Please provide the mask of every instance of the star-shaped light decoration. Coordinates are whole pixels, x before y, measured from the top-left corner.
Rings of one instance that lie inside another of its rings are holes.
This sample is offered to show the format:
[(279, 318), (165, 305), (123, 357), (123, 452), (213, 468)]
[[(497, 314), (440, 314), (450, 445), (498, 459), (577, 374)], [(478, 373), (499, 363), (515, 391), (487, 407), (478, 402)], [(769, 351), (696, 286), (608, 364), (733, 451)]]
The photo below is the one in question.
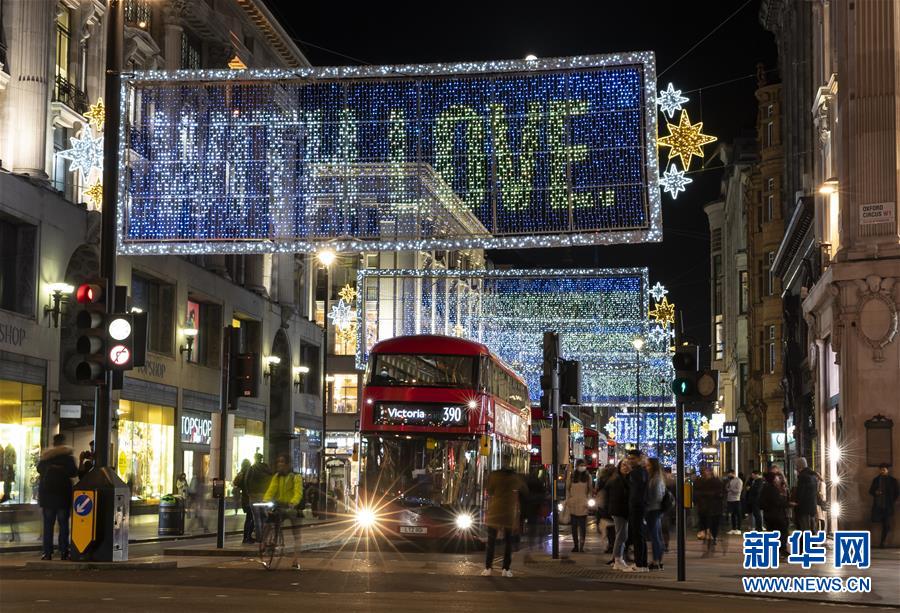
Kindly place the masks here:
[(77, 170), (81, 172), (82, 181), (87, 182), (92, 169), (102, 169), (103, 155), (103, 137), (94, 137), (90, 124), (83, 126), (79, 137), (70, 137), (71, 149), (61, 151), (57, 154), (62, 158), (72, 160), (71, 170), (73, 172)]
[(95, 105), (90, 105), (89, 110), (83, 114), (88, 120), (94, 124), (98, 132), (102, 131), (105, 119), (105, 107), (101, 98)]
[(659, 302), (664, 296), (668, 294), (668, 290), (658, 282), (648, 291), (655, 301)]
[(673, 163), (668, 170), (664, 172), (662, 177), (659, 182), (664, 191), (669, 193), (675, 201), (679, 192), (687, 191), (685, 186), (693, 182), (693, 180), (685, 176), (685, 171), (680, 169)]
[(99, 179), (84, 191), (85, 196), (90, 200), (95, 210), (100, 209), (102, 204), (103, 190), (102, 182)]
[(352, 320), (352, 315), (350, 305), (342, 299), (337, 304), (333, 305), (331, 311), (328, 315), (328, 319), (331, 319), (336, 328), (343, 330), (349, 326)]
[(345, 328), (337, 330), (336, 334), (338, 341), (342, 344), (349, 344), (355, 341), (357, 329), (356, 322), (353, 321)]
[(680, 157), (684, 170), (689, 169), (693, 156), (704, 157), (702, 146), (717, 141), (716, 137), (708, 135), (702, 133), (703, 122), (692, 124), (686, 110), (682, 110), (680, 116), (679, 123), (675, 125), (667, 122), (668, 135), (658, 139), (658, 145), (670, 148), (668, 159), (671, 161), (673, 157)]
[(649, 311), (649, 316), (653, 317), (656, 323), (664, 327), (669, 325), (673, 325), (675, 320), (675, 306), (673, 303), (669, 303), (667, 297), (663, 296), (662, 300), (658, 302), (653, 309)]
[(659, 325), (653, 325), (648, 335), (648, 339), (655, 345), (657, 345), (668, 341), (669, 337), (669, 332), (667, 328)]
[(688, 102), (689, 98), (681, 95), (681, 90), (675, 90), (674, 85), (670, 82), (666, 90), (660, 90), (659, 95), (657, 99), (657, 103), (660, 108), (669, 118), (673, 117), (676, 110), (682, 110), (682, 104)]
[(341, 299), (345, 301), (346, 303), (351, 304), (356, 300), (357, 292), (355, 288), (349, 284), (347, 284), (339, 291), (339, 295)]

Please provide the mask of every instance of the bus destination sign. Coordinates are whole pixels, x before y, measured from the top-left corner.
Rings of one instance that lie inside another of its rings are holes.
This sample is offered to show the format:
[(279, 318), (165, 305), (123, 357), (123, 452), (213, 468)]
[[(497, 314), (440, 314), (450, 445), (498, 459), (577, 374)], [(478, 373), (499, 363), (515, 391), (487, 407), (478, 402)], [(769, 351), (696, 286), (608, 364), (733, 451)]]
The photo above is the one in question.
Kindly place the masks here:
[(466, 406), (458, 405), (424, 404), (378, 403), (375, 407), (373, 418), (374, 423), (378, 425), (405, 425), (443, 427), (465, 427), (468, 422)]

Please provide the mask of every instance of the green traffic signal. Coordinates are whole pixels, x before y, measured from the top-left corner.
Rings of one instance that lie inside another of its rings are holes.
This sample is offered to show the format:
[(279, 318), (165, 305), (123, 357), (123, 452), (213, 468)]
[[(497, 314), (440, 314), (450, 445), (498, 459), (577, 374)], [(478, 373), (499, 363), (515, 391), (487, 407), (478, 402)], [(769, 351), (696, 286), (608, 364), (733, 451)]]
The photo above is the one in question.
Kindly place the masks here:
[(694, 383), (692, 379), (684, 377), (681, 377), (674, 379), (671, 386), (674, 393), (678, 396), (686, 396), (694, 393)]

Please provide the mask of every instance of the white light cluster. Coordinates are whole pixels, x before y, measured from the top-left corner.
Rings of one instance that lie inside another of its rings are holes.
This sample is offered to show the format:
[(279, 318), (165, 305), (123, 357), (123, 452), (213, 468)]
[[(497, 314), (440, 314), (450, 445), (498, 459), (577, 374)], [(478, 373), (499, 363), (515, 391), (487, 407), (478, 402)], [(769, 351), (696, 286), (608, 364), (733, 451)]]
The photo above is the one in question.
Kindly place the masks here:
[(253, 70), (150, 71), (132, 74), (123, 80), (122, 112), (135, 123), (122, 125), (118, 250), (125, 254), (312, 252), (324, 240), (336, 251), (549, 247), (661, 241), (662, 235), (658, 174), (655, 58), (650, 51), (607, 55), (472, 63)]
[[(636, 399), (636, 362), (632, 339), (647, 332), (647, 270), (643, 268), (614, 269), (400, 270), (366, 269), (358, 271), (357, 288), (357, 368), (365, 367), (368, 350), (376, 341), (402, 334), (432, 333), (464, 337), (484, 343), (527, 380), (533, 402), (539, 398), (543, 331), (557, 330), (561, 337), (563, 357), (581, 361), (583, 403), (615, 407)], [(647, 344), (641, 352), (641, 373), (652, 380), (672, 379), (667, 343)], [(641, 401), (670, 405), (672, 397), (667, 387), (661, 391), (642, 389)], [(364, 296), (393, 295), (389, 304), (380, 305), (377, 299), (365, 300)]]

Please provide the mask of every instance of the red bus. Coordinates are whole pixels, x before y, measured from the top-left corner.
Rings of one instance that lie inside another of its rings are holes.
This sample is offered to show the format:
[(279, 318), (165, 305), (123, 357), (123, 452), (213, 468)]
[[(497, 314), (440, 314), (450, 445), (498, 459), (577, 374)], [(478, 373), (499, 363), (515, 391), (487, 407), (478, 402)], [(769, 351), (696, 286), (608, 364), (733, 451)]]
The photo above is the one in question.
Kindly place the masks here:
[(396, 337), (376, 344), (369, 354), (360, 419), (361, 448), (360, 483), (356, 523), (383, 536), (426, 539), (477, 538), (481, 533), (487, 477), (491, 471), (507, 465), (522, 474), (528, 471), (530, 413), (526, 383), (482, 344), (458, 338), (433, 335)]
[(584, 458), (589, 471), (594, 472), (606, 465), (608, 461), (608, 453), (606, 437), (601, 435), (599, 431), (593, 428), (584, 427)]

